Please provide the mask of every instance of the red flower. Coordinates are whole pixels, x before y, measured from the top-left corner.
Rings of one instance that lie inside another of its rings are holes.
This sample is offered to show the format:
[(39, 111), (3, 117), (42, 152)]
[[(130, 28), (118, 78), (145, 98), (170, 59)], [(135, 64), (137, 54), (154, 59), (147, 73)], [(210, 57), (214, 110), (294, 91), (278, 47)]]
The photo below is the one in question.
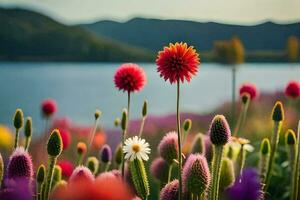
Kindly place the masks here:
[(71, 143), (71, 136), (68, 130), (60, 128), (59, 127), (59, 131), (62, 139), (63, 145), (63, 150), (67, 149), (70, 145)]
[(64, 189), (60, 190), (54, 190), (51, 195), (50, 199), (53, 200), (85, 200), (89, 199), (96, 200), (129, 200), (133, 199), (133, 196), (128, 188), (123, 181), (116, 177), (112, 176), (104, 179), (100, 179), (95, 181), (88, 181), (83, 179), (79, 181), (73, 182), (67, 185)]
[(258, 95), (258, 91), (255, 85), (251, 83), (245, 83), (243, 84), (242, 84), (239, 91), (240, 95), (242, 95), (243, 93), (247, 93), (251, 96), (250, 97), (251, 100), (256, 98)]
[(62, 171), (62, 175), (65, 177), (70, 177), (74, 169), (74, 165), (69, 161), (67, 160), (61, 160), (63, 161), (59, 161), (58, 164), (61, 167)]
[(116, 87), (120, 90), (131, 92), (139, 91), (143, 88), (146, 83), (147, 82), (145, 73), (143, 69), (136, 64), (130, 63), (125, 63), (127, 64), (122, 64), (116, 71), (114, 77), (114, 82)]
[(198, 70), (198, 66), (200, 63), (199, 59), (199, 55), (197, 54), (195, 49), (191, 46), (189, 46), (185, 43), (176, 43), (174, 44), (170, 44), (169, 47), (164, 47), (164, 50), (159, 52), (156, 61), (157, 66), (158, 66), (157, 70), (160, 74), (160, 77), (162, 77), (166, 80), (169, 80), (171, 84), (176, 83), (180, 79), (182, 83), (185, 80), (189, 82), (191, 80), (192, 76), (196, 74)]
[(44, 115), (44, 116), (48, 117), (54, 114), (57, 110), (57, 105), (55, 100), (51, 99), (47, 99), (43, 101), (41, 107), (42, 111)]
[(294, 98), (298, 98), (300, 95), (300, 83), (294, 80), (293, 80), (289, 82), (288, 83), (286, 86), (285, 90), (285, 94), (287, 97)]

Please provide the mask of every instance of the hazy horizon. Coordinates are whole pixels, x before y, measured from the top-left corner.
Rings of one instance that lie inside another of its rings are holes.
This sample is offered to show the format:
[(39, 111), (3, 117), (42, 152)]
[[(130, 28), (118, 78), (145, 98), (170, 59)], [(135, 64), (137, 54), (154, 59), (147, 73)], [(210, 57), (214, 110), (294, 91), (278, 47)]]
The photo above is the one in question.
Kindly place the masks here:
[(159, 1), (161, 0), (147, 1), (136, 0), (120, 1), (88, 0), (81, 2), (81, 0), (66, 0), (62, 1), (54, 0), (46, 0), (42, 1), (36, 0), (0, 0), (0, 7), (11, 8), (22, 8), (35, 11), (46, 15), (65, 24), (72, 24), (91, 23), (102, 20), (112, 20), (122, 22), (138, 17), (142, 18), (165, 19), (173, 19), (203, 22), (215, 22), (228, 24), (247, 25), (252, 25), (270, 21), (281, 24), (299, 22), (300, 20), (300, 12), (297, 11), (300, 6), (300, 1), (294, 0), (254, 0), (250, 1), (230, 0), (226, 1), (218, 0), (212, 0), (208, 2), (201, 0), (188, 0), (184, 2), (180, 0), (169, 0)]

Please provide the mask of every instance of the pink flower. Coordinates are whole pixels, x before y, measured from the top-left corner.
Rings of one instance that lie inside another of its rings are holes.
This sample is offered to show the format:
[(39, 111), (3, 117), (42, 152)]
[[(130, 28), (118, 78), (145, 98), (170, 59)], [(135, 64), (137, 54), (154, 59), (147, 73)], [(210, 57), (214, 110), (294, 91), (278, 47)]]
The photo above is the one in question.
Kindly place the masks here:
[(194, 74), (195, 76), (198, 71), (198, 66), (200, 63), (199, 56), (196, 51), (193, 47), (181, 42), (181, 43), (170, 44), (169, 47), (164, 47), (164, 50), (159, 52), (156, 61), (157, 66), (158, 66), (157, 70), (160, 74), (160, 77), (163, 77), (165, 81), (169, 80), (171, 84), (181, 80), (182, 83), (185, 80), (189, 82)]
[(41, 105), (41, 108), (44, 116), (49, 117), (53, 115), (57, 110), (57, 105), (55, 100), (53, 99), (47, 99), (43, 101)]
[(61, 160), (63, 161), (59, 161), (58, 164), (61, 168), (62, 170), (62, 175), (65, 177), (70, 177), (73, 172), (74, 168), (74, 166), (70, 161), (66, 160)]
[(250, 95), (250, 99), (252, 100), (256, 98), (258, 95), (258, 91), (255, 85), (251, 83), (245, 83), (241, 85), (239, 92), (242, 97), (243, 92), (244, 93), (246, 93)]
[(293, 80), (289, 82), (288, 83), (286, 86), (285, 90), (285, 94), (287, 97), (294, 98), (298, 98), (300, 95), (300, 83), (297, 81)]
[(120, 90), (131, 92), (139, 91), (145, 86), (146, 82), (147, 82), (145, 73), (143, 69), (136, 64), (130, 63), (125, 63), (127, 64), (122, 64), (116, 71), (114, 77), (114, 82), (116, 87)]

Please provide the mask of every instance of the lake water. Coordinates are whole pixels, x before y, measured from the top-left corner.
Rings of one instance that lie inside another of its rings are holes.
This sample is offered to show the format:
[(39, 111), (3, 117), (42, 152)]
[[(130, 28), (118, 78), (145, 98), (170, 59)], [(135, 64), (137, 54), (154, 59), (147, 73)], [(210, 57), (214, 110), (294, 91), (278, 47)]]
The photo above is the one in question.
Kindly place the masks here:
[[(29, 115), (33, 117), (35, 127), (41, 128), (43, 125), (40, 112), (40, 102), (44, 99), (50, 97), (56, 99), (59, 109), (57, 116), (68, 116), (75, 122), (79, 124), (92, 124), (94, 110), (97, 108), (101, 109), (103, 113), (102, 121), (105, 126), (112, 127), (115, 117), (119, 117), (122, 109), (126, 106), (127, 98), (126, 94), (118, 91), (114, 88), (113, 77), (115, 71), (119, 64), (89, 63), (0, 63), (0, 123), (11, 124), (11, 120), (14, 113), (15, 109), (19, 107), (23, 109), (25, 115)], [(202, 64), (197, 76), (193, 78), (190, 84), (184, 84), (182, 88), (181, 99), (182, 110), (201, 113), (210, 111), (231, 98), (231, 69), (217, 64)], [(146, 71), (148, 82), (144, 90), (132, 96), (132, 103), (131, 116), (135, 118), (139, 117), (142, 103), (144, 99), (148, 99), (149, 103), (149, 113), (153, 115), (162, 115), (175, 112), (176, 86), (165, 82), (159, 77), (154, 64), (140, 64)], [(249, 81), (255, 83), (261, 91), (271, 92), (283, 89), (288, 80), (293, 79), (300, 80), (300, 64), (293, 65), (287, 64), (242, 64), (237, 73), (237, 84)]]

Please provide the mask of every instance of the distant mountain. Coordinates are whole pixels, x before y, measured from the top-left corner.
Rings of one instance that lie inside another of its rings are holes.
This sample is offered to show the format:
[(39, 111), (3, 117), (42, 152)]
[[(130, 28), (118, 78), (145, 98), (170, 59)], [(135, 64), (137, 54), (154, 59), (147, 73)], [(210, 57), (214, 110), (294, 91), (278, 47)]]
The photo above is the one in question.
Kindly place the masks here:
[(107, 37), (133, 45), (155, 51), (160, 50), (162, 47), (170, 42), (183, 41), (195, 46), (199, 51), (207, 51), (212, 49), (214, 41), (217, 40), (229, 39), (233, 36), (237, 36), (240, 37), (246, 49), (250, 51), (257, 50), (281, 50), (285, 48), (287, 38), (292, 35), (297, 35), (300, 39), (300, 23), (286, 24), (279, 24), (268, 22), (257, 25), (250, 26), (232, 25), (209, 22), (207, 23), (203, 23), (190, 21), (172, 20), (144, 19), (145, 18), (135, 18), (124, 23), (121, 23), (113, 21), (101, 21), (91, 24), (80, 25), (97, 34), (106, 36)]
[(148, 61), (153, 60), (154, 57), (152, 52), (115, 41), (109, 38), (104, 37), (99, 34), (95, 34), (79, 26), (66, 26), (48, 17), (38, 13), (21, 9), (8, 9), (0, 8), (0, 60), (35, 60), (48, 61)]

